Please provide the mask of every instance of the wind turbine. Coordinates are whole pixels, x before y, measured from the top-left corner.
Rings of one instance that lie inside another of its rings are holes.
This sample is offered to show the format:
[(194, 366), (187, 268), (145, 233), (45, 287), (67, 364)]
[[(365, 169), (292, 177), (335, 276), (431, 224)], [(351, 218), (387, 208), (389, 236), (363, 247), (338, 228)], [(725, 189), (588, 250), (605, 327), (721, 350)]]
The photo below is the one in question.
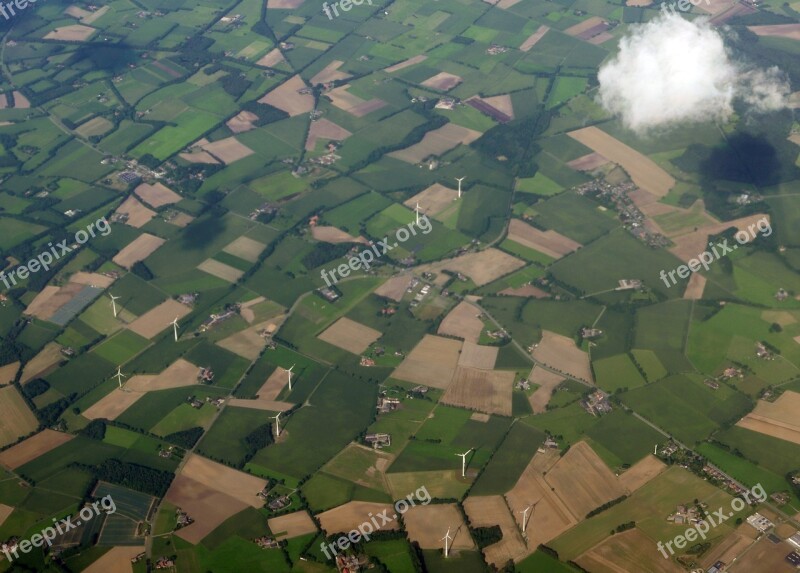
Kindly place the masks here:
[(416, 218), (416, 225), (419, 226), (419, 211), (420, 207), (418, 202), (416, 202), (415, 210)]
[(452, 538), (450, 536), (450, 529), (449, 526), (446, 535), (441, 539), (446, 542), (445, 543), (444, 553), (444, 557), (447, 558), (449, 554), (449, 542)]
[(468, 451), (463, 454), (454, 454), (461, 457), (462, 457), (462, 478), (466, 477), (465, 476), (466, 462), (466, 456), (472, 451), (471, 447)]
[(118, 370), (116, 374), (111, 377), (113, 378), (117, 378), (118, 380), (119, 387), (121, 390), (122, 386), (122, 378), (123, 378), (127, 377), (121, 373), (121, 366), (118, 366)]
[(461, 185), (462, 181), (467, 177), (463, 177), (459, 178), (455, 178), (458, 182), (458, 198), (461, 198), (461, 191), (462, 193)]
[(658, 445), (657, 443), (654, 447), (654, 455), (657, 455), (657, 451)]
[(109, 293), (109, 295), (111, 299), (112, 304), (113, 314), (116, 319), (117, 315), (117, 309), (114, 301), (122, 297), (116, 296), (116, 298), (113, 294)]
[(532, 507), (530, 504), (526, 509), (521, 512), (523, 515), (522, 533), (524, 534), (526, 531), (526, 529), (528, 521), (528, 513)]
[(176, 316), (174, 320), (172, 322), (174, 333), (174, 338), (177, 343), (178, 339), (178, 317)]
[(280, 437), (280, 429), (279, 420), (281, 413), (280, 411), (276, 416), (272, 417), (276, 420), (276, 437)]
[(292, 384), (291, 380), (292, 376), (292, 371), (295, 365), (294, 363), (287, 371), (288, 377), (288, 383), (289, 389), (291, 392), (292, 388)]

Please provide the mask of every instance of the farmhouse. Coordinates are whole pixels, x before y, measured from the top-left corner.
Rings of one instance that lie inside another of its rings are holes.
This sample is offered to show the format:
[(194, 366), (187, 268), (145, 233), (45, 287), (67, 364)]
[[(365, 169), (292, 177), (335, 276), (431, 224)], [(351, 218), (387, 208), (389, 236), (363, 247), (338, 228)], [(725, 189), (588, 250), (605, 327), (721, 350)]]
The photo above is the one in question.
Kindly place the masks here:
[(774, 525), (770, 520), (760, 514), (757, 512), (747, 518), (747, 522), (753, 527), (759, 531), (764, 532), (770, 528)]
[(391, 446), (391, 435), (386, 433), (377, 433), (375, 434), (367, 434), (365, 437), (365, 442), (371, 445), (375, 449), (380, 449), (387, 446)]
[(604, 413), (612, 412), (612, 407), (608, 399), (608, 394), (607, 394), (601, 390), (597, 390), (585, 399), (581, 401), (581, 405), (586, 411), (594, 416), (598, 416)]
[(390, 412), (398, 408), (400, 404), (400, 400), (397, 398), (389, 398), (382, 396), (378, 398), (377, 409), (382, 413)]

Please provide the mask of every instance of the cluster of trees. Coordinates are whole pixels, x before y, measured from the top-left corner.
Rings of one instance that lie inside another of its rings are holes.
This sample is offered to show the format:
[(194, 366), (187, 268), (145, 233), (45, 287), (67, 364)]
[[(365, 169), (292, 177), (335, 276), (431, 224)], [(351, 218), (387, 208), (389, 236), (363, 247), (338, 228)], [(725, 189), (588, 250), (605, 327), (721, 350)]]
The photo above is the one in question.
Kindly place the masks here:
[(348, 253), (352, 246), (347, 243), (332, 244), (330, 243), (316, 243), (313, 249), (301, 259), (302, 264), (308, 269), (313, 269), (342, 257)]
[(164, 439), (185, 449), (191, 449), (198, 441), (202, 436), (205, 430), (201, 427), (194, 427), (189, 429), (172, 433), (164, 437)]
[(626, 499), (627, 499), (627, 495), (623, 495), (603, 504), (602, 505), (587, 513), (586, 518), (588, 519), (606, 510), (615, 505), (620, 503)]
[(174, 477), (173, 473), (155, 469), (133, 463), (124, 462), (117, 459), (107, 459), (101, 465), (93, 466), (78, 463), (70, 465), (84, 471), (91, 473), (96, 479), (106, 481), (158, 497), (164, 496)]
[(479, 548), (484, 548), (500, 541), (503, 537), (502, 531), (500, 527), (496, 525), (489, 527), (481, 527), (472, 529), (472, 535)]
[(495, 126), (484, 133), (484, 134), (470, 145), (488, 158), (496, 161), (501, 155), (507, 159), (502, 164), (509, 166), (514, 176), (521, 177), (533, 177), (538, 170), (538, 166), (533, 159), (541, 148), (532, 142), (541, 130), (541, 126), (547, 124), (541, 114)]

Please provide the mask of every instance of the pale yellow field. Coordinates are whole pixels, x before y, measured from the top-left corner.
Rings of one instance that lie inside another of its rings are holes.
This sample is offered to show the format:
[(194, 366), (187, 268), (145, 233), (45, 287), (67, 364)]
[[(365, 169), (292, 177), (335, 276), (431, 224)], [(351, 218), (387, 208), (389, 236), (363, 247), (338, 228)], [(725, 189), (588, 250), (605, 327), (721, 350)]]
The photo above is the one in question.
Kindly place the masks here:
[(68, 283), (61, 287), (50, 285), (45, 286), (42, 290), (34, 299), (25, 310), (25, 314), (31, 315), (43, 320), (49, 319), (57, 310), (70, 301), (82, 290), (84, 286), (76, 283)]
[(595, 573), (627, 573), (631, 571), (646, 571), (650, 573), (684, 573), (684, 569), (671, 559), (664, 559), (658, 550), (654, 548), (654, 543), (638, 529), (632, 529), (608, 538), (577, 558), (576, 562), (584, 568)]
[(638, 489), (664, 471), (667, 467), (663, 462), (653, 455), (648, 455), (630, 468), (618, 477), (621, 486), (631, 493)]
[(85, 569), (84, 568), (83, 573), (131, 573), (133, 569), (130, 559), (144, 551), (144, 546), (115, 546), (105, 553)]
[(249, 156), (256, 152), (241, 143), (234, 137), (224, 139), (203, 145), (203, 149), (227, 165)]
[(48, 429), (46, 429), (0, 453), (0, 464), (13, 470), (37, 458), (74, 438), (73, 435)]
[(588, 382), (592, 381), (590, 362), (588, 354), (577, 347), (573, 339), (543, 329), (542, 338), (532, 353), (533, 357), (538, 361), (559, 371), (564, 372), (574, 377)]
[(434, 217), (452, 205), (458, 194), (457, 189), (452, 189), (444, 186), (438, 183), (435, 183), (402, 203), (411, 209), (414, 209), (416, 204), (419, 203), (421, 213), (429, 216)]
[[(284, 412), (291, 409), (296, 405), (288, 402), (266, 400), (258, 399), (252, 400), (246, 399), (232, 398), (228, 400), (228, 406), (244, 408), (255, 409), (271, 412)], [(283, 437), (283, 429), (281, 435)]]
[(216, 342), (217, 345), (250, 360), (255, 360), (260, 354), (266, 344), (265, 338), (260, 336), (257, 331), (263, 326), (260, 324), (235, 333), (223, 339)]
[(462, 301), (443, 319), (439, 326), (438, 333), (445, 334), (462, 338), (467, 342), (477, 343), (484, 326), (482, 321), (478, 317), (481, 313), (477, 308), (470, 304)]
[(102, 398), (84, 411), (82, 413), (83, 417), (91, 420), (98, 419), (103, 419), (114, 420), (145, 394), (143, 393), (123, 390), (119, 388), (115, 388), (112, 392)]
[(139, 335), (149, 339), (153, 337), (168, 327), (172, 328), (171, 325), (176, 316), (179, 320), (179, 336), (181, 336), (180, 319), (191, 312), (191, 308), (178, 302), (176, 299), (168, 299), (139, 317), (128, 326), (129, 329)]
[(268, 519), (268, 525), (277, 540), (289, 539), (314, 532), (316, 531), (316, 526), (306, 510), (295, 512)]
[(405, 294), (411, 280), (411, 276), (406, 274), (393, 277), (388, 280), (378, 287), (374, 292), (374, 294), (399, 302)]
[(541, 25), (538, 29), (525, 40), (519, 47), (520, 51), (526, 52), (533, 48), (536, 43), (542, 38), (549, 29), (546, 25)]
[(154, 208), (158, 208), (162, 206), (179, 202), (182, 197), (162, 184), (158, 182), (152, 185), (147, 183), (140, 184), (134, 191), (141, 199)]
[(312, 237), (316, 240), (333, 244), (344, 243), (359, 243), (366, 244), (368, 241), (362, 237), (355, 237), (344, 231), (332, 226), (313, 226), (311, 230)]
[(530, 382), (539, 386), (529, 398), (529, 402), (532, 408), (532, 411), (536, 414), (544, 413), (549, 402), (556, 387), (564, 380), (563, 376), (553, 373), (543, 368), (536, 366), (532, 370), (528, 378)]
[(298, 74), (291, 78), (258, 100), (261, 103), (265, 103), (281, 109), (293, 117), (302, 114), (308, 113), (314, 109), (314, 97), (310, 94), (299, 94), (297, 91), (307, 86), (303, 80)]
[(61, 353), (62, 346), (54, 342), (50, 342), (31, 360), (23, 367), (23, 371), (19, 382), (23, 384), (43, 374), (66, 358)]
[(332, 60), (326, 67), (312, 77), (309, 83), (313, 86), (318, 84), (322, 84), (337, 80), (342, 80), (351, 77), (349, 73), (337, 71), (345, 63), (340, 60)]
[[(357, 501), (352, 501), (317, 515), (323, 529), (327, 535), (341, 532), (346, 533), (357, 528), (363, 523), (370, 521), (370, 514), (375, 515), (381, 514), (384, 510), (388, 510), (387, 515), (391, 517), (394, 513), (394, 508), (392, 504)], [(377, 518), (378, 527), (374, 529), (383, 531), (399, 529), (399, 525), (396, 520), (392, 520), (388, 523), (383, 524), (381, 519)]]
[(182, 358), (179, 358), (159, 374), (155, 375), (139, 375), (131, 377), (124, 386), (130, 392), (136, 393), (182, 387), (198, 384), (197, 377), (200, 368)]
[(500, 347), (492, 346), (481, 346), (471, 342), (466, 341), (463, 345), (459, 361), (459, 367), (467, 367), (485, 370), (493, 370)]
[(129, 244), (113, 257), (113, 262), (123, 267), (128, 269), (136, 263), (145, 259), (167, 241), (164, 239), (147, 233), (143, 233)]
[(426, 60), (428, 56), (423, 54), (420, 54), (386, 68), (383, 70), (387, 73), (393, 73), (401, 70)]
[(569, 136), (617, 164), (623, 167), (636, 185), (658, 198), (664, 197), (676, 183), (674, 178), (650, 158), (630, 147), (596, 127), (592, 126), (569, 132)]
[(262, 243), (243, 236), (238, 238), (226, 246), (223, 251), (250, 262), (256, 262), (258, 257), (265, 247), (266, 246)]
[(6, 384), (10, 384), (15, 378), (20, 366), (20, 362), (18, 361), (11, 363), (0, 367), (0, 384), (4, 385)]
[(156, 213), (144, 205), (131, 194), (118, 208), (114, 213), (121, 214), (127, 214), (128, 218), (126, 224), (134, 228), (138, 228), (144, 225), (152, 219)]
[(488, 546), (483, 549), (487, 561), (500, 569), (509, 559), (517, 561), (529, 553), (516, 522), (510, 513), (507, 504), (501, 495), (495, 496), (470, 496), (463, 503), (465, 511), (473, 528), (499, 526), (502, 532), (502, 539), (498, 542)]
[(48, 39), (64, 41), (85, 41), (97, 30), (91, 27), (78, 24), (73, 25), (63, 26), (55, 29), (44, 36), (44, 39)]
[(707, 280), (704, 276), (698, 273), (693, 273), (688, 282), (682, 298), (686, 299), (695, 300), (701, 299)]
[(502, 371), (484, 370), (459, 366), (456, 370), (452, 382), (447, 388), (440, 401), (442, 403), (493, 414), (512, 416), (512, 387), (515, 374), (511, 371)]
[(111, 130), (115, 125), (103, 117), (96, 117), (77, 127), (74, 131), (84, 138), (86, 138), (97, 135), (101, 135)]
[(241, 111), (241, 112), (226, 122), (226, 126), (235, 134), (245, 132), (255, 128), (254, 121), (258, 120), (258, 116), (252, 112), (246, 111)]
[(378, 98), (374, 98), (370, 100), (364, 100), (355, 95), (347, 91), (351, 84), (346, 84), (333, 89), (323, 96), (330, 99), (333, 105), (357, 117), (362, 117), (385, 106), (386, 102)]
[(13, 512), (15, 508), (4, 504), (0, 504), (0, 527), (5, 522), (9, 515)]
[(342, 141), (351, 136), (351, 132), (325, 118), (321, 118), (311, 123), (308, 134), (307, 140), (304, 148), (309, 151), (314, 150), (319, 139)]
[(371, 328), (347, 318), (342, 317), (320, 334), (318, 338), (323, 341), (348, 351), (354, 354), (361, 354), (374, 342), (383, 334), (379, 331)]
[(421, 273), (426, 271), (440, 274), (443, 269), (462, 273), (471, 279), (478, 286), (482, 286), (491, 282), (524, 266), (525, 262), (494, 248), (490, 248), (477, 252), (473, 252), (451, 259), (419, 266), (416, 270)]
[(755, 409), (738, 422), (737, 426), (795, 443), (800, 444), (800, 402), (800, 392), (786, 391), (774, 402), (758, 401)]
[(213, 259), (209, 258), (196, 267), (200, 270), (229, 282), (233, 283), (243, 276), (244, 271), (238, 269)]
[(516, 218), (512, 218), (509, 224), (508, 239), (543, 253), (553, 258), (558, 259), (569, 253), (574, 251), (581, 247), (581, 244), (553, 230), (543, 231), (539, 230)]
[(462, 343), (458, 341), (427, 334), (417, 345), (394, 371), (392, 376), (398, 379), (439, 388), (445, 388), (449, 385), (458, 363), (459, 353)]
[(471, 550), (475, 547), (462, 516), (455, 504), (432, 504), (412, 506), (403, 516), (409, 539), (418, 543), (422, 549), (436, 549), (445, 547), (442, 540), (449, 527), (451, 539), (450, 546), (451, 550)]
[(10, 385), (0, 388), (0, 447), (4, 446), (33, 431), (39, 426), (39, 422), (29, 408), (22, 397), (14, 386)]
[(463, 81), (461, 77), (447, 72), (440, 72), (433, 76), (422, 82), (421, 85), (443, 91), (448, 91)]
[(267, 67), (273, 67), (278, 64), (285, 60), (281, 51), (277, 48), (276, 48), (269, 52), (256, 62), (256, 65)]
[(440, 155), (454, 148), (460, 144), (468, 144), (479, 138), (483, 133), (457, 125), (453, 123), (448, 123), (442, 127), (427, 132), (421, 141), (404, 149), (389, 153), (390, 156), (415, 165), (431, 155)]

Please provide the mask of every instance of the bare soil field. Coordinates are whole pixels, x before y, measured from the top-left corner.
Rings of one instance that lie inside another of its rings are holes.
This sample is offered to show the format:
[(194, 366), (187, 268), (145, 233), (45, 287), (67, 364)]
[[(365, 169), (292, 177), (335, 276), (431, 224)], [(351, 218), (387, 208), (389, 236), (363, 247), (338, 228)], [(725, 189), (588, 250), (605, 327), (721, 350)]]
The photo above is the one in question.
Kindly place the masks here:
[(278, 47), (269, 52), (256, 62), (256, 65), (266, 67), (273, 67), (278, 64), (286, 60)]
[(166, 242), (165, 239), (146, 233), (143, 233), (129, 244), (113, 257), (113, 262), (127, 269), (137, 262), (144, 260)]
[(316, 240), (333, 244), (344, 243), (359, 243), (366, 244), (369, 242), (361, 236), (357, 238), (342, 230), (332, 226), (313, 226), (311, 230), (312, 237)]
[(3, 385), (12, 383), (15, 378), (20, 366), (20, 362), (18, 361), (11, 363), (0, 367), (0, 384), (4, 384)]
[(308, 113), (314, 109), (314, 97), (310, 94), (299, 94), (298, 90), (308, 87), (299, 75), (296, 75), (291, 78), (258, 100), (259, 103), (266, 103), (284, 111), (292, 117), (303, 114)]
[(527, 555), (528, 551), (516, 522), (509, 512), (508, 507), (502, 495), (494, 496), (470, 496), (464, 501), (463, 506), (472, 527), (491, 527), (497, 525), (502, 531), (502, 539), (498, 542), (488, 546), (483, 549), (487, 562), (501, 568), (509, 559), (518, 560)]
[(59, 27), (48, 33), (44, 37), (44, 39), (48, 39), (64, 41), (85, 41), (97, 30), (91, 27), (78, 24)]
[(187, 214), (182, 212), (178, 212), (175, 216), (171, 218), (168, 222), (173, 225), (181, 228), (185, 227), (195, 219), (193, 216)]
[(411, 276), (407, 274), (393, 277), (375, 289), (374, 294), (399, 302), (405, 294), (408, 287), (411, 281)]
[(793, 573), (798, 570), (784, 559), (795, 548), (786, 541), (774, 545), (767, 536), (763, 536), (744, 555), (740, 555), (736, 562), (730, 565), (728, 570), (732, 573), (749, 573), (758, 572), (783, 573)]
[(477, 343), (484, 326), (482, 320), (478, 317), (481, 313), (476, 307), (466, 302), (461, 301), (442, 321), (438, 329), (438, 333), (459, 337), (468, 342)]
[(99, 273), (79, 271), (69, 276), (69, 282), (102, 288), (107, 288), (111, 286), (115, 279)]
[(0, 527), (4, 523), (9, 516), (14, 510), (15, 508), (4, 504), (0, 504)]
[(421, 273), (426, 271), (441, 274), (442, 269), (461, 273), (467, 276), (478, 286), (482, 286), (491, 282), (524, 266), (525, 262), (494, 248), (490, 248), (477, 252), (469, 253), (458, 257), (434, 263), (419, 266), (416, 270)]
[(250, 262), (257, 262), (260, 254), (266, 246), (262, 243), (243, 236), (238, 238), (223, 248), (223, 251), (232, 255)]
[(104, 15), (110, 8), (110, 6), (106, 5), (92, 12), (88, 15), (82, 18), (81, 22), (85, 24), (90, 24), (92, 23)]
[(418, 505), (410, 508), (403, 516), (409, 539), (418, 542), (422, 549), (436, 549), (445, 547), (442, 540), (449, 527), (451, 537), (450, 548), (455, 551), (476, 549), (474, 544), (461, 514), (455, 504), (431, 504), (426, 506)]
[[(756, 214), (749, 216), (731, 221), (724, 222), (710, 223), (699, 228), (676, 237), (669, 237), (676, 244), (668, 250), (682, 260), (687, 261), (696, 257), (703, 252), (708, 249), (708, 235), (717, 234), (728, 228), (735, 227), (739, 230), (747, 232), (748, 226), (755, 225), (758, 220), (768, 216), (764, 214)], [(761, 236), (756, 229), (756, 241)]]
[(481, 98), (482, 100), (501, 112), (513, 119), (514, 117), (514, 111), (511, 96), (512, 95), (506, 94)]
[[(284, 412), (289, 410), (295, 406), (295, 404), (281, 401), (274, 401), (258, 399), (254, 400), (232, 398), (227, 401), (229, 406), (244, 408), (255, 409), (271, 412)], [(283, 434), (283, 429), (281, 433)]]
[(135, 228), (139, 228), (147, 223), (154, 217), (156, 213), (144, 205), (131, 194), (115, 211), (116, 214), (127, 214), (128, 218), (125, 223), (130, 226)]
[(70, 301), (83, 289), (83, 285), (72, 283), (68, 283), (61, 287), (51, 285), (45, 286), (24, 311), (25, 314), (31, 315), (43, 320), (49, 319), (62, 306)]
[(256, 298), (241, 304), (240, 312), (240, 316), (244, 319), (250, 324), (254, 323), (255, 317), (255, 310), (251, 307), (253, 307), (267, 301), (266, 297), (260, 296)]
[(387, 73), (393, 73), (422, 62), (426, 60), (428, 56), (423, 54), (420, 54), (386, 68), (383, 70)]
[(314, 532), (316, 531), (316, 526), (307, 511), (303, 510), (269, 519), (267, 524), (277, 540), (289, 539)]
[(592, 152), (592, 153), (582, 156), (566, 163), (567, 166), (575, 170), (582, 171), (592, 171), (609, 163), (609, 160), (597, 152)]
[(660, 199), (677, 183), (673, 177), (651, 159), (594, 126), (568, 132), (569, 136), (621, 166), (628, 174), (636, 185)]
[(392, 376), (398, 379), (443, 389), (449, 385), (457, 366), (462, 342), (427, 334), (417, 345), (394, 371)]
[(89, 420), (102, 419), (114, 420), (144, 395), (144, 393), (124, 390), (116, 387), (112, 392), (102, 398), (84, 411), (83, 410), (82, 415)]
[(74, 438), (73, 435), (48, 429), (46, 429), (0, 453), (0, 464), (12, 470), (24, 465), (33, 460), (67, 442)]
[(263, 326), (259, 325), (244, 329), (216, 342), (217, 345), (245, 358), (252, 360), (257, 359), (266, 344), (266, 339), (256, 332)]
[(563, 376), (551, 372), (541, 367), (534, 367), (528, 379), (530, 382), (539, 386), (529, 398), (529, 402), (534, 414), (544, 413), (549, 402), (556, 387), (564, 380)]
[(559, 459), (558, 451), (549, 449), (543, 454), (536, 453), (515, 485), (505, 496), (520, 530), (522, 525), (523, 510), (535, 504), (529, 513), (529, 518), (526, 530), (529, 552), (533, 553), (538, 545), (550, 541), (574, 525), (578, 522), (560, 498), (552, 492), (550, 487), (543, 477), (543, 472), (547, 472)]
[(447, 123), (443, 127), (427, 132), (420, 142), (401, 150), (389, 153), (390, 156), (414, 165), (433, 155), (440, 155), (454, 148), (460, 144), (468, 144), (479, 138), (483, 133), (451, 123)]
[(620, 485), (630, 493), (635, 491), (647, 483), (665, 470), (668, 467), (656, 457), (651, 455), (648, 455), (619, 476), (618, 478)]
[(188, 153), (180, 153), (179, 156), (183, 159), (191, 163), (216, 164), (220, 164), (220, 162), (207, 152), (202, 150), (195, 149)]
[(263, 500), (257, 495), (266, 484), (266, 480), (231, 468), (195, 454), (189, 454), (188, 458), (181, 471), (181, 475), (188, 475), (193, 479), (213, 489), (223, 492), (247, 505), (259, 509), (263, 504)]
[[(709, 569), (717, 561), (722, 561), (725, 563), (731, 563), (744, 551), (754, 543), (751, 533), (754, 529), (746, 522), (737, 527), (734, 531), (718, 544), (712, 547), (710, 551), (704, 555), (701, 562), (705, 570)], [(790, 535), (796, 531), (793, 530)]]
[(304, 0), (269, 0), (267, 7), (269, 9), (295, 9), (299, 7), (303, 4)]
[(255, 153), (252, 149), (241, 143), (233, 136), (214, 142), (205, 144), (202, 148), (209, 153), (227, 165), (249, 156)]
[(351, 77), (349, 73), (337, 71), (342, 66), (344, 62), (340, 60), (333, 60), (323, 69), (312, 77), (309, 83), (313, 86), (330, 82), (337, 80), (342, 80)]
[(652, 4), (653, 0), (627, 0), (626, 4), (627, 6), (636, 7), (641, 7), (648, 6)]
[(800, 40), (800, 24), (780, 24), (776, 25), (770, 25), (748, 26), (748, 29), (759, 36), (770, 36), (786, 38), (796, 40)]
[(461, 354), (459, 360), (459, 366), (487, 370), (493, 370), (500, 347), (490, 346), (482, 346), (466, 340), (463, 345)]
[(682, 298), (684, 299), (697, 300), (703, 299), (702, 298), (703, 293), (707, 280), (704, 276), (698, 273), (693, 273), (688, 282)]
[(427, 87), (442, 91), (447, 91), (451, 89), (462, 82), (462, 78), (456, 75), (445, 72), (441, 72), (433, 76), (422, 82), (421, 85)]
[(18, 91), (13, 91), (14, 103), (14, 109), (30, 109), (30, 102), (22, 93)]
[(531, 354), (538, 361), (560, 371), (587, 382), (592, 382), (592, 377), (589, 358), (588, 354), (577, 347), (572, 339), (543, 329), (541, 340)]
[(272, 401), (276, 399), (279, 394), (288, 383), (288, 375), (287, 370), (277, 367), (267, 379), (257, 393), (258, 399)]
[(85, 569), (84, 568), (83, 573), (131, 573), (132, 567), (130, 560), (143, 551), (143, 546), (117, 546), (113, 547)]
[(23, 367), (23, 371), (20, 380), (21, 385), (26, 383), (26, 382), (42, 375), (62, 361), (64, 357), (61, 353), (62, 346), (54, 342), (50, 342), (31, 360)]
[[(323, 529), (327, 535), (341, 532), (346, 533), (358, 527), (363, 523), (370, 521), (370, 514), (377, 515), (386, 510), (389, 516), (394, 515), (394, 508), (392, 504), (357, 501), (352, 501), (317, 515)], [(397, 530), (399, 526), (398, 522), (394, 519), (388, 523), (382, 524), (382, 519), (376, 519), (379, 527), (375, 529), (384, 531)]]
[(457, 190), (451, 189), (438, 183), (435, 183), (414, 196), (402, 203), (411, 209), (414, 209), (416, 204), (419, 203), (421, 212), (429, 216), (434, 217), (452, 205), (458, 194)]
[(183, 198), (179, 195), (162, 184), (158, 182), (152, 185), (145, 183), (140, 184), (134, 191), (137, 196), (145, 202), (154, 208), (158, 208), (167, 205), (179, 202)]
[(28, 434), (36, 429), (40, 424), (14, 385), (0, 388), (0, 419), (2, 423), (0, 427), (0, 447), (4, 446), (15, 441), (20, 437)]
[(521, 287), (515, 288), (510, 287), (499, 291), (499, 295), (514, 296), (528, 298), (549, 298), (550, 294), (532, 285), (528, 284)]
[[(192, 309), (174, 299), (168, 299), (144, 314), (140, 316), (128, 326), (130, 330), (148, 339), (152, 338), (166, 328), (170, 326), (175, 317), (181, 318), (189, 314)], [(180, 322), (179, 324), (179, 337), (180, 335)]]
[(369, 100), (364, 100), (357, 96), (346, 91), (350, 87), (350, 83), (333, 89), (324, 95), (332, 101), (333, 105), (357, 117), (361, 117), (386, 105), (386, 102), (377, 98)]
[(598, 455), (591, 448), (587, 443), (582, 441), (573, 445), (570, 449), (553, 467), (544, 478), (552, 488), (555, 494), (559, 496), (578, 521), (582, 520), (586, 514), (607, 502), (617, 498), (625, 493), (624, 488)]
[(583, 21), (564, 30), (564, 33), (574, 37), (580, 37), (585, 33), (591, 30), (597, 26), (603, 24), (604, 20), (596, 15)]
[(453, 381), (447, 388), (441, 399), (441, 403), (462, 407), (467, 409), (508, 416), (512, 416), (512, 388), (515, 375), (513, 371), (503, 371), (483, 370), (459, 366), (454, 374)]
[(321, 118), (311, 123), (305, 146), (306, 151), (314, 151), (318, 140), (322, 139), (338, 141), (343, 141), (352, 135), (352, 133), (331, 121), (325, 118)]
[(522, 245), (536, 250), (556, 259), (560, 258), (567, 254), (576, 250), (583, 245), (553, 230), (542, 231), (531, 226), (519, 219), (513, 218), (509, 222), (508, 238)]
[(249, 131), (255, 128), (253, 122), (259, 119), (257, 115), (248, 111), (241, 111), (241, 112), (226, 122), (226, 126), (235, 134)]
[(786, 391), (773, 403), (759, 400), (754, 410), (739, 421), (737, 426), (795, 443), (800, 444), (800, 418), (798, 414), (800, 410), (800, 392)]
[(549, 29), (550, 28), (542, 24), (538, 29), (525, 40), (519, 47), (520, 51), (527, 52), (534, 47), (537, 42), (541, 40)]
[(214, 487), (192, 478), (184, 471), (174, 479), (164, 498), (186, 512), (195, 522), (175, 532), (177, 536), (193, 544), (198, 543), (227, 519), (246, 508), (248, 504), (225, 493)]
[(650, 573), (681, 573), (685, 571), (671, 559), (665, 559), (654, 547), (653, 541), (647, 537), (638, 529), (632, 529), (608, 538), (577, 558), (576, 562), (585, 569), (597, 573), (627, 573), (631, 571), (646, 571)]
[(198, 269), (228, 282), (235, 283), (244, 273), (244, 271), (238, 269), (213, 259), (209, 258), (196, 267)]
[(347, 318), (342, 317), (324, 331), (318, 337), (319, 339), (357, 355), (362, 353), (383, 334), (379, 331), (371, 328)]
[(64, 10), (64, 13), (75, 18), (79, 20), (91, 14), (88, 10), (84, 10), (78, 7), (73, 5), (74, 6), (70, 6)]
[(198, 384), (197, 377), (200, 368), (182, 358), (179, 358), (159, 374), (155, 375), (142, 375), (134, 376), (125, 384), (125, 388), (131, 392), (144, 392), (188, 386)]

